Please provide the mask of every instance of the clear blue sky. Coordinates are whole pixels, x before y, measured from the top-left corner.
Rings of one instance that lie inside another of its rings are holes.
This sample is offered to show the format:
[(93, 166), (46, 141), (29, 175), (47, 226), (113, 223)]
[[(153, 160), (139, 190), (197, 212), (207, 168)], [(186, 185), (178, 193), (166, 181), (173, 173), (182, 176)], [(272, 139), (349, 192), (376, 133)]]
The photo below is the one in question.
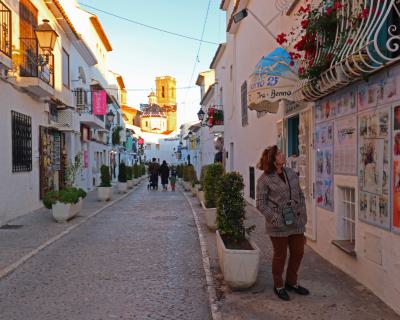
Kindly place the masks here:
[[(83, 6), (85, 4), (146, 24), (196, 38), (200, 38), (208, 4), (208, 0), (116, 0), (112, 1), (100, 0), (78, 0), (83, 8), (96, 14), (99, 18), (107, 34), (113, 48), (109, 56), (109, 63), (112, 70), (122, 75), (127, 89), (146, 88), (155, 88), (155, 76), (171, 75), (177, 79), (177, 87), (194, 86), (199, 72), (208, 69), (218, 45), (203, 43), (192, 81), (189, 84), (198, 48), (199, 42), (170, 35), (153, 30), (122, 20)], [(200, 89), (196, 87), (191, 89), (177, 90), (178, 114), (178, 125), (189, 121), (196, 120), (196, 114), (199, 109), (200, 95)], [(221, 0), (211, 0), (211, 4), (204, 35), (204, 40), (219, 43), (225, 41), (225, 13), (219, 9)], [(138, 107), (140, 103), (146, 103), (149, 91), (128, 91), (128, 103), (132, 106)]]

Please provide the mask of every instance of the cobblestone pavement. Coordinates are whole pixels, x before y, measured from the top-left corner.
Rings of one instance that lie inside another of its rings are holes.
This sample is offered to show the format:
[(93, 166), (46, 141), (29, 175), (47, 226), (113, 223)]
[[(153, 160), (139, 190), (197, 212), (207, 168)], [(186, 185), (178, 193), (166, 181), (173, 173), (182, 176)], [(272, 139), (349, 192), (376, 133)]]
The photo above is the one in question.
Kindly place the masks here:
[(140, 187), (127, 197), (105, 210), (36, 255), (21, 266), (13, 273), (0, 281), (0, 319), (9, 320), (59, 320), (141, 319), (145, 320), (162, 319), (210, 320), (210, 311), (198, 237), (190, 207), (180, 192), (146, 191), (146, 184), (142, 183)]
[(211, 268), (217, 290), (218, 306), (224, 320), (285, 320), (289, 319), (300, 320), (336, 320), (340, 319), (363, 320), (400, 320), (400, 316), (387, 306), (368, 289), (351, 278), (315, 253), (314, 251), (307, 247), (300, 274), (300, 283), (311, 290), (311, 295), (306, 297), (299, 296), (292, 293), (290, 302), (285, 302), (277, 298), (272, 290), (273, 285), (271, 270), (272, 246), (265, 233), (264, 219), (253, 206), (247, 206), (247, 225), (256, 225), (256, 229), (252, 237), (260, 248), (261, 252), (260, 270), (256, 284), (248, 291), (234, 292), (224, 285), (217, 258), (215, 232), (208, 230), (205, 224), (203, 211), (196, 198), (188, 196), (200, 219), (201, 225), (207, 244), (207, 249), (210, 259)]

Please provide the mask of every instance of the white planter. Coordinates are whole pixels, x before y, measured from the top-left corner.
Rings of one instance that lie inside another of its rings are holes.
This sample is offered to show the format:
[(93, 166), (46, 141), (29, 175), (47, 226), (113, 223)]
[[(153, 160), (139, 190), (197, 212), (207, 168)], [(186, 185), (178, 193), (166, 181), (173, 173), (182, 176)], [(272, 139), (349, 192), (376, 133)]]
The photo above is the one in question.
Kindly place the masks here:
[(98, 187), (97, 190), (97, 199), (100, 201), (109, 201), (112, 197), (112, 187)]
[(205, 200), (204, 191), (198, 191), (197, 194), (198, 199), (201, 204), (201, 202), (205, 203)]
[(130, 189), (132, 189), (134, 184), (134, 181), (132, 180), (127, 180), (126, 184), (127, 182), (127, 187)]
[(137, 178), (139, 179), (133, 179), (133, 185), (135, 186), (139, 184), (141, 178)]
[(224, 277), (225, 282), (233, 289), (246, 289), (252, 286), (256, 282), (259, 268), (260, 254), (260, 250), (253, 240), (248, 239), (254, 250), (237, 250), (227, 249), (220, 235), (218, 229), (216, 233), (217, 250), (219, 260), (219, 264)]
[(197, 196), (197, 190), (198, 192), (197, 185), (195, 185), (195, 186), (191, 188), (192, 195), (193, 197)]
[(118, 182), (118, 189), (119, 193), (126, 193), (128, 189), (128, 186), (126, 182), (125, 183), (121, 182)]
[(215, 230), (217, 228), (216, 221), (216, 215), (217, 209), (215, 208), (206, 208), (204, 203), (202, 200), (201, 204), (203, 209), (205, 213), (205, 218), (207, 227), (211, 230)]
[(59, 202), (55, 202), (57, 203), (52, 206), (52, 212), (54, 219), (58, 222), (65, 222), (70, 219), (77, 215), (81, 210), (83, 202), (82, 198), (75, 204), (69, 204), (71, 203), (66, 204)]
[(190, 183), (185, 181), (183, 181), (183, 186), (185, 191), (190, 191), (191, 189)]

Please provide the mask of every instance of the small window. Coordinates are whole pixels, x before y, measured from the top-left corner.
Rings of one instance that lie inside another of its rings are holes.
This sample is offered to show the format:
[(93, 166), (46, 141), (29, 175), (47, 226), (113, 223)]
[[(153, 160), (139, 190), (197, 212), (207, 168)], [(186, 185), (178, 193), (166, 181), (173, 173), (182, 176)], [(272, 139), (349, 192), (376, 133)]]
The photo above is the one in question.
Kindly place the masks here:
[(230, 81), (234, 80), (233, 79), (233, 65), (230, 65)]
[(254, 167), (249, 167), (249, 188), (250, 188), (249, 192), (250, 198), (255, 199), (255, 171)]
[(246, 81), (242, 84), (241, 89), (241, 102), (242, 120), (242, 125), (243, 127), (248, 125), (247, 100), (247, 81)]
[(62, 77), (63, 85), (68, 88), (70, 87), (70, 73), (69, 68), (70, 70), (69, 54), (64, 50), (66, 49), (62, 49)]
[(298, 156), (299, 154), (299, 115), (294, 116), (288, 119), (288, 157), (293, 156)]
[(32, 134), (31, 117), (11, 110), (12, 122), (12, 172), (27, 172), (32, 171)]
[(156, 144), (156, 150), (160, 150), (160, 144)]
[(162, 98), (165, 98), (165, 88), (166, 87), (162, 86)]
[(337, 240), (332, 241), (332, 245), (333, 244), (352, 256), (356, 255), (354, 250), (355, 246), (355, 189), (350, 187), (339, 187), (338, 190), (339, 202), (337, 208)]

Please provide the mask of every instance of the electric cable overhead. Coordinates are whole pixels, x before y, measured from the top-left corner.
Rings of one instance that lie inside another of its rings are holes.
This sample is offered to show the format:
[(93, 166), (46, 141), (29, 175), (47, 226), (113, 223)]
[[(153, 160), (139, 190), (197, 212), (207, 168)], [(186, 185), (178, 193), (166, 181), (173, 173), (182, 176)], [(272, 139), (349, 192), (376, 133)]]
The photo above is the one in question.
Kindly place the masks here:
[[(211, 0), (209, 0), (208, 3), (206, 14), (204, 21), (202, 30), (201, 37), (199, 41), (199, 45), (195, 59), (193, 68), (191, 76), (187, 87), (189, 87), (191, 85), (196, 68), (197, 65), (200, 61), (199, 56), (202, 44), (208, 17), (210, 7), (211, 3)], [(186, 90), (184, 102), (184, 104), (186, 104), (187, 94), (188, 94), (188, 90)]]
[(200, 41), (200, 43), (205, 43), (209, 44), (218, 45), (218, 43), (210, 41), (204, 40), (203, 41), (203, 37), (200, 39), (170, 31), (160, 28), (142, 23), (129, 18), (124, 17), (111, 12), (100, 9), (89, 5), (84, 3), (80, 3), (80, 5), (91, 9), (114, 17), (123, 20), (127, 21), (134, 24), (161, 32), (187, 39), (196, 41)]

